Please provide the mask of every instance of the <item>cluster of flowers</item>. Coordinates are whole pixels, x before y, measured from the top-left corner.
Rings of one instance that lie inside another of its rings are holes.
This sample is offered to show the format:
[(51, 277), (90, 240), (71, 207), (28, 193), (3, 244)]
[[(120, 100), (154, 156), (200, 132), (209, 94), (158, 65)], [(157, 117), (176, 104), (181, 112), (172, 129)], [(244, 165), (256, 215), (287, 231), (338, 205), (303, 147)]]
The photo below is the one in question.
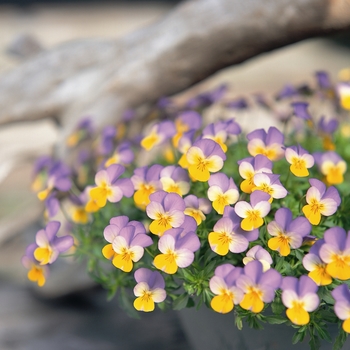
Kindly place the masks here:
[[(227, 100), (225, 87), (197, 96), (181, 106), (169, 99), (162, 99), (152, 114), (160, 118), (141, 134), (127, 139), (125, 134), (134, 118), (134, 111), (127, 111), (118, 125), (106, 127), (97, 137), (91, 120), (85, 118), (66, 142), (78, 154), (70, 167), (48, 156), (37, 160), (33, 185), (45, 207), (46, 228), (37, 233), (35, 243), (29, 246), (22, 262), (29, 269), (28, 279), (43, 287), (48, 275), (48, 268), (60, 254), (84, 256), (88, 259), (88, 270), (93, 278), (114, 293), (124, 288), (133, 288), (134, 297), (133, 306), (138, 311), (153, 311), (156, 303), (163, 309), (169, 306), (177, 309), (203, 302), (219, 313), (227, 313), (234, 309), (236, 317), (264, 320), (263, 311), (270, 305), (275, 316), (266, 321), (314, 327), (321, 338), (327, 338), (324, 320), (342, 323), (343, 330), (350, 334), (350, 230), (348, 190), (346, 186), (346, 165), (350, 158), (348, 112), (350, 108), (350, 83), (342, 83), (334, 86), (325, 72), (317, 72), (317, 86), (285, 87), (272, 103), (261, 95), (255, 96), (254, 104), (274, 118), (276, 126), (250, 131), (244, 136), (238, 121), (250, 108), (246, 99)], [(205, 111), (216, 105), (235, 114), (235, 118), (217, 120), (202, 127)], [(61, 222), (52, 219), (64, 213), (66, 234), (57, 235)], [(148, 165), (137, 165), (145, 159), (147, 154), (153, 154)], [(332, 113), (332, 118), (321, 116), (322, 108)], [(244, 115), (254, 123), (254, 116)]]

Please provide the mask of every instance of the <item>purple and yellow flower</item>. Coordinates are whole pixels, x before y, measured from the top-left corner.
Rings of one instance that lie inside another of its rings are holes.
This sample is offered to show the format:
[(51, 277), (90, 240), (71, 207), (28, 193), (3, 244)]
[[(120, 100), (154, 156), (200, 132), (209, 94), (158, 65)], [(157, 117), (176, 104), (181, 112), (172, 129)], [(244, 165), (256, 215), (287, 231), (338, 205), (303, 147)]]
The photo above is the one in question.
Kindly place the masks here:
[(179, 151), (182, 155), (179, 160), (178, 163), (182, 168), (187, 169), (188, 169), (189, 165), (186, 155), (188, 150), (189, 150), (193, 143), (195, 133), (194, 129), (183, 134), (180, 138), (178, 142), (178, 147), (177, 147)]
[(115, 127), (113, 126), (106, 126), (102, 131), (100, 139), (98, 141), (96, 148), (97, 154), (105, 156), (109, 154), (113, 151), (114, 145), (114, 141), (116, 140), (117, 132)]
[(67, 146), (72, 148), (76, 146), (79, 142), (87, 138), (92, 136), (94, 129), (93, 130), (92, 120), (89, 118), (83, 118), (78, 124), (74, 131), (69, 136), (66, 141)]
[(197, 198), (197, 197), (193, 195), (189, 195), (184, 198), (184, 199), (186, 207), (184, 214), (187, 216), (193, 217), (198, 225), (200, 225), (206, 218), (207, 217), (203, 214), (208, 214), (211, 212), (212, 208), (210, 202), (207, 198)]
[(134, 277), (137, 283), (133, 291), (136, 298), (133, 304), (136, 310), (140, 311), (149, 312), (155, 310), (155, 303), (159, 303), (164, 301), (166, 297), (165, 287), (165, 283), (163, 278), (158, 271), (152, 271), (146, 268), (140, 268), (134, 272)]
[(322, 260), (327, 264), (326, 271), (331, 277), (342, 280), (348, 280), (350, 277), (350, 230), (347, 234), (343, 228), (335, 226), (325, 231), (324, 236), (324, 244), (320, 247), (319, 254)]
[(43, 201), (47, 199), (47, 198), (54, 189), (65, 192), (71, 188), (71, 180), (69, 179), (70, 171), (68, 167), (60, 161), (57, 161), (50, 164), (47, 172), (46, 183), (42, 182), (43, 187), (37, 195), (39, 199)]
[(284, 154), (284, 135), (275, 127), (270, 127), (267, 132), (263, 129), (258, 129), (252, 132), (247, 135), (248, 143), (248, 149), (249, 153), (253, 156), (260, 154), (262, 154), (272, 161), (278, 160), (282, 158)]
[(157, 268), (168, 274), (173, 274), (177, 272), (178, 268), (185, 268), (192, 264), (194, 258), (194, 254), (200, 247), (200, 241), (195, 231), (196, 227), (195, 220), (190, 217), (186, 217), (186, 221), (191, 221), (193, 222), (191, 226), (194, 231), (190, 231), (186, 228), (182, 227), (170, 229), (165, 232), (163, 236), (160, 237), (158, 244), (158, 248), (162, 254), (159, 254), (154, 258), (153, 265)]
[(243, 309), (258, 313), (262, 311), (264, 307), (264, 303), (268, 303), (272, 302), (275, 296), (275, 292), (280, 286), (282, 279), (281, 275), (275, 270), (271, 268), (267, 271), (263, 273), (263, 264), (259, 261), (255, 260), (248, 263), (244, 268), (244, 274), (239, 275), (236, 281), (236, 285), (245, 293), (240, 305)]
[(239, 276), (243, 273), (243, 269), (239, 267), (235, 267), (230, 264), (224, 264), (215, 268), (214, 276), (210, 279), (209, 284), (210, 289), (215, 295), (211, 301), (211, 306), (213, 310), (219, 313), (225, 314), (233, 310), (234, 306), (240, 303), (243, 298), (243, 291), (236, 286), (236, 281)]
[(323, 286), (328, 285), (332, 283), (332, 278), (326, 271), (327, 264), (322, 260), (319, 254), (320, 248), (324, 244), (324, 240), (320, 239), (315, 242), (311, 247), (309, 253), (305, 255), (302, 262), (305, 269), (309, 271), (308, 276), (319, 286)]
[(340, 320), (343, 320), (342, 327), (345, 332), (350, 333), (350, 292), (349, 288), (346, 284), (342, 284), (342, 285), (337, 286), (331, 293), (335, 301), (334, 307), (334, 311), (337, 316)]
[(236, 203), (239, 197), (239, 193), (237, 187), (234, 182), (233, 178), (229, 178), (223, 173), (212, 174), (208, 182), (210, 186), (207, 193), (209, 199), (212, 203), (213, 207), (217, 212), (217, 213), (222, 215), (226, 206), (231, 205)]
[(340, 101), (340, 105), (346, 110), (350, 110), (350, 83), (346, 82), (342, 82), (337, 85), (337, 91)]
[(29, 270), (27, 275), (28, 279), (32, 282), (36, 282), (40, 288), (41, 287), (45, 284), (49, 273), (49, 269), (47, 265), (42, 265), (36, 260), (34, 256), (34, 252), (37, 248), (37, 245), (34, 243), (27, 247), (25, 254), (22, 258), (22, 263), (25, 268)]
[(176, 193), (181, 196), (185, 195), (189, 192), (190, 188), (190, 180), (188, 174), (186, 170), (180, 167), (172, 166), (172, 165), (163, 168), (160, 173), (160, 180), (162, 187), (165, 192), (172, 193)]
[(118, 216), (120, 217), (115, 217), (110, 220), (110, 224), (104, 230), (104, 237), (108, 243), (102, 250), (102, 253), (105, 258), (112, 260), (112, 264), (117, 268), (125, 272), (130, 272), (133, 267), (133, 263), (139, 261), (144, 254), (144, 248), (152, 245), (153, 241), (146, 233), (144, 226), (140, 223), (136, 221), (129, 221), (128, 216)]
[(236, 135), (241, 134), (241, 129), (239, 125), (232, 119), (227, 121), (221, 121), (207, 125), (202, 132), (202, 139), (210, 139), (218, 143), (224, 152), (228, 151), (226, 143), (229, 134)]
[(113, 155), (107, 159), (104, 165), (106, 167), (108, 167), (113, 164), (122, 164), (120, 165), (126, 166), (132, 163), (134, 159), (134, 154), (128, 142), (124, 142), (118, 146), (113, 153)]
[(257, 245), (248, 250), (247, 252), (245, 257), (244, 257), (242, 262), (246, 265), (250, 262), (254, 260), (259, 260), (263, 267), (263, 272), (264, 272), (270, 269), (271, 265), (273, 262), (272, 258), (269, 252), (259, 245)]
[(300, 101), (298, 102), (292, 102), (291, 105), (293, 109), (294, 113), (294, 115), (302, 119), (307, 120), (312, 120), (312, 118), (308, 110), (309, 103)]
[(303, 238), (308, 235), (311, 231), (312, 227), (308, 220), (303, 217), (298, 217), (293, 220), (291, 210), (287, 208), (281, 208), (277, 210), (275, 216), (275, 220), (270, 222), (267, 227), (267, 230), (270, 235), (275, 237), (269, 239), (268, 243), (268, 247), (272, 250), (279, 252), (281, 256), (286, 256), (290, 254), (290, 250), (299, 248), (303, 242)]
[(321, 172), (326, 178), (327, 183), (331, 185), (340, 184), (345, 180), (343, 176), (346, 171), (347, 167), (346, 163), (335, 151), (329, 151), (324, 153), (317, 152), (313, 154), (316, 162)]
[(179, 141), (185, 132), (187, 132), (191, 130), (195, 130), (196, 131), (201, 127), (202, 123), (202, 119), (201, 115), (197, 112), (193, 111), (185, 111), (180, 114), (180, 115), (176, 117), (175, 122), (176, 134), (174, 135), (172, 140), (173, 142), (174, 147), (178, 147)]
[(254, 175), (260, 173), (272, 173), (272, 162), (264, 155), (259, 154), (254, 157), (251, 157), (243, 159), (238, 162), (239, 166), (239, 175), (245, 180), (241, 183), (240, 187), (243, 192), (250, 194), (255, 186), (253, 180)]
[(65, 252), (73, 246), (74, 242), (73, 237), (69, 235), (58, 237), (57, 238), (57, 234), (61, 224), (57, 221), (52, 221), (47, 224), (45, 228), (37, 232), (35, 240), (37, 246), (33, 253), (36, 260), (42, 265), (51, 264), (58, 258), (59, 254)]
[(332, 87), (332, 85), (329, 74), (325, 71), (317, 71), (315, 73), (318, 85), (320, 89), (331, 89)]
[(295, 324), (300, 326), (308, 324), (310, 320), (309, 312), (315, 311), (320, 302), (319, 298), (317, 294), (318, 287), (314, 281), (308, 276), (302, 275), (299, 279), (290, 276), (283, 278), (281, 286), (282, 292), (282, 300), (283, 304), (287, 307), (286, 314), (290, 321)]
[(304, 149), (299, 145), (297, 146), (293, 146), (286, 148), (285, 153), (285, 158), (290, 165), (291, 163), (290, 170), (295, 176), (300, 177), (304, 177), (309, 175), (309, 171), (307, 169), (312, 167), (314, 164), (314, 159), (312, 155), (311, 155)]
[(332, 118), (327, 121), (326, 120), (324, 116), (322, 116), (319, 121), (318, 124), (318, 131), (321, 136), (323, 139), (323, 148), (326, 150), (331, 151), (335, 150), (335, 146), (333, 140), (333, 136), (334, 132), (338, 129), (339, 123), (337, 119)]
[(124, 173), (125, 169), (122, 165), (117, 164), (113, 164), (105, 170), (100, 170), (95, 176), (95, 182), (96, 186), (90, 190), (90, 195), (92, 199), (96, 201), (97, 206), (101, 208), (105, 206), (108, 201), (114, 203), (119, 202), (123, 196), (127, 197), (131, 197), (134, 193), (134, 188), (133, 184), (129, 178), (119, 179), (119, 177)]
[(303, 207), (302, 210), (307, 219), (309, 220), (312, 225), (318, 225), (321, 219), (321, 215), (325, 216), (329, 216), (334, 214), (340, 204), (341, 200), (338, 192), (336, 188), (332, 186), (327, 189), (325, 184), (320, 181), (316, 179), (310, 179), (309, 182), (311, 186), (308, 190), (306, 196), (306, 201), (308, 204)]
[(149, 167), (145, 166), (134, 170), (134, 175), (130, 178), (133, 184), (135, 189), (134, 197), (134, 201), (137, 207), (143, 210), (145, 210), (146, 207), (150, 202), (149, 196), (153, 193), (162, 188), (160, 180), (160, 173), (163, 168), (161, 165), (156, 164)]
[(175, 193), (168, 193), (164, 191), (158, 191), (150, 195), (150, 204), (146, 208), (146, 212), (149, 218), (153, 219), (153, 220), (149, 227), (150, 231), (155, 235), (162, 236), (166, 230), (173, 228), (179, 227), (185, 220), (185, 216), (184, 211), (186, 207), (185, 203), (181, 196)]
[(240, 225), (239, 221), (234, 222), (228, 217), (223, 217), (217, 221), (213, 228), (213, 231), (209, 233), (208, 238), (209, 243), (212, 250), (219, 255), (224, 256), (230, 251), (233, 253), (240, 253), (244, 251), (248, 248), (249, 241), (243, 234), (236, 232)]
[(175, 127), (173, 122), (169, 121), (164, 121), (154, 125), (147, 136), (144, 137), (141, 141), (141, 145), (144, 149), (148, 151), (164, 142), (168, 139), (175, 135), (176, 131)]
[(241, 228), (246, 231), (250, 231), (257, 228), (261, 227), (264, 223), (263, 218), (269, 213), (271, 206), (269, 201), (271, 197), (266, 192), (260, 191), (254, 191), (250, 197), (250, 205), (248, 202), (242, 201), (237, 202), (234, 208), (237, 215), (243, 219), (241, 223)]
[(255, 185), (252, 190), (253, 192), (257, 190), (262, 191), (270, 195), (270, 197), (269, 201), (272, 202), (273, 199), (277, 199), (284, 198), (288, 193), (279, 180), (280, 176), (276, 174), (258, 173), (254, 175), (253, 180), (254, 185)]
[(195, 142), (186, 153), (187, 160), (189, 164), (188, 170), (191, 176), (196, 180), (204, 182), (208, 181), (210, 177), (210, 173), (214, 173), (220, 171), (222, 168), (226, 159), (226, 155), (222, 150), (219, 144), (212, 140), (208, 139), (202, 139)]

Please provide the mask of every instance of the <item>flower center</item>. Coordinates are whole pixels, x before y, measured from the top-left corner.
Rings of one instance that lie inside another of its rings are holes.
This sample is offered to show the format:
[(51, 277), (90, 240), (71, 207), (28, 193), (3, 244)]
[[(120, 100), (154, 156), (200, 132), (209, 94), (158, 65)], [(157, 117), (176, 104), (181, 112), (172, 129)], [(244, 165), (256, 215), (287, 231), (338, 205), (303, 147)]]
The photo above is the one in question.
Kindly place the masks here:
[(315, 199), (312, 199), (310, 204), (310, 208), (311, 212), (315, 215), (315, 214), (320, 213), (324, 210), (324, 204), (323, 204), (319, 202)]

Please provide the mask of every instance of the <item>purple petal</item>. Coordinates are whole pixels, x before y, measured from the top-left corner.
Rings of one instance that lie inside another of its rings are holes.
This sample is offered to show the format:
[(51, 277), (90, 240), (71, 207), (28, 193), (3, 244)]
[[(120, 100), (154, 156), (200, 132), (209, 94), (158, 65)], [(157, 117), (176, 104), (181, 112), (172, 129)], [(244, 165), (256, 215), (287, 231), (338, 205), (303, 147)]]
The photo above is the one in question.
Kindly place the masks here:
[(331, 293), (336, 302), (341, 302), (343, 301), (349, 303), (350, 301), (350, 292), (348, 287), (346, 284), (342, 284), (334, 288), (334, 289)]
[(226, 192), (229, 188), (229, 180), (226, 174), (222, 173), (219, 172), (210, 176), (210, 178), (208, 182), (210, 186), (217, 186), (222, 189), (223, 192)]
[(162, 190), (160, 190), (153, 193), (149, 196), (150, 201), (152, 202), (156, 202), (164, 204), (163, 203), (163, 202), (168, 193)]
[(290, 209), (286, 208), (281, 208), (279, 209), (278, 209), (275, 215), (275, 220), (281, 227), (284, 231), (288, 227), (292, 220), (292, 213)]
[(333, 227), (325, 231), (324, 235), (324, 239), (326, 243), (336, 247), (340, 250), (344, 250), (346, 242), (346, 233), (344, 229), (340, 227)]
[(152, 238), (145, 234), (136, 234), (134, 237), (134, 238), (131, 243), (131, 246), (140, 246), (144, 248), (149, 246), (153, 244), (153, 242)]
[(270, 269), (264, 273), (262, 275), (259, 281), (258, 280), (259, 285), (265, 285), (270, 287), (275, 290), (279, 288), (281, 284), (282, 280), (282, 277), (279, 272), (271, 268), (272, 269)]
[(53, 246), (54, 250), (56, 250), (60, 253), (64, 252), (71, 248), (73, 246), (74, 242), (73, 236), (67, 235), (62, 237), (57, 237), (54, 242)]
[(184, 200), (187, 208), (193, 208), (197, 209), (199, 208), (199, 204), (198, 199), (195, 195), (189, 195), (185, 197)]
[(316, 293), (318, 289), (318, 287), (314, 281), (309, 277), (305, 275), (302, 275), (299, 280), (298, 296), (299, 294), (300, 298), (309, 293)]
[(56, 221), (52, 221), (48, 223), (45, 229), (46, 234), (49, 242), (51, 242), (55, 237), (61, 225), (60, 222)]
[(118, 230), (119, 230), (127, 225), (129, 221), (129, 218), (126, 216), (117, 216), (119, 217), (114, 217), (110, 219), (110, 224), (113, 225), (117, 226)]
[(165, 196), (164, 201), (164, 210), (168, 212), (174, 210), (184, 211), (186, 207), (185, 203), (182, 197), (176, 193), (169, 193)]
[(312, 228), (312, 226), (308, 220), (304, 217), (297, 217), (297, 218), (293, 220), (287, 228), (288, 232), (293, 232), (303, 237), (304, 237), (310, 233)]
[(121, 229), (118, 236), (120, 236), (124, 238), (126, 242), (126, 243), (129, 247), (131, 244), (131, 242), (135, 235), (135, 227), (131, 225), (127, 225), (127, 226)]
[(321, 197), (322, 198), (326, 190), (326, 185), (322, 182), (320, 180), (311, 178), (310, 180), (309, 178), (309, 182), (311, 186), (316, 188), (320, 193)]
[(336, 202), (337, 206), (339, 206), (341, 202), (341, 199), (338, 191), (334, 186), (330, 186), (326, 191), (323, 197), (324, 199), (326, 198), (330, 198), (334, 200)]
[(297, 278), (295, 277), (287, 276), (289, 277), (285, 277), (282, 279), (281, 288), (283, 291), (286, 290), (291, 290), (295, 292), (296, 293), (298, 293), (298, 282), (299, 282)]
[(247, 139), (250, 141), (254, 139), (259, 139), (263, 141), (265, 144), (266, 136), (266, 131), (263, 129), (257, 129), (253, 131), (246, 135)]
[(200, 247), (200, 242), (198, 237), (193, 231), (191, 234), (191, 232), (180, 238), (179, 237), (175, 245), (176, 249), (187, 249), (193, 252), (197, 251)]
[(134, 187), (132, 181), (128, 178), (124, 178), (126, 179), (118, 179), (115, 183), (115, 185), (119, 187), (123, 193), (124, 196), (130, 198), (134, 193)]
[(250, 278), (252, 280), (253, 284), (257, 284), (262, 276), (263, 272), (263, 267), (260, 261), (255, 260), (250, 262), (244, 267), (244, 274)]
[(275, 143), (279, 144), (283, 144), (284, 142), (284, 135), (275, 127), (270, 127), (267, 133), (266, 140), (266, 145), (270, 145)]
[(111, 164), (106, 170), (111, 184), (114, 184), (120, 176), (124, 173), (125, 169), (124, 166), (123, 166), (119, 164)]

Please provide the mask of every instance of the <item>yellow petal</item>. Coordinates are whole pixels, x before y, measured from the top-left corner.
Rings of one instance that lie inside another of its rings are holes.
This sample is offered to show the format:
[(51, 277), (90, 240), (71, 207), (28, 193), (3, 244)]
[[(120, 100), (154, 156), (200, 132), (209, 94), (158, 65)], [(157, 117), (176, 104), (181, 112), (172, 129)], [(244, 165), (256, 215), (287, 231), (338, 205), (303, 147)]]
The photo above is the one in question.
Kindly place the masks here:
[(150, 297), (141, 296), (136, 299), (135, 300), (133, 304), (136, 310), (140, 311), (149, 312), (153, 311), (155, 309), (155, 305), (153, 299)]
[(178, 269), (178, 267), (176, 263), (176, 258), (175, 254), (171, 253), (169, 254), (160, 254), (156, 256), (153, 262), (154, 266), (158, 269), (164, 271), (165, 273), (172, 274), (176, 273)]
[(305, 205), (302, 209), (303, 212), (306, 217), (312, 225), (317, 225), (319, 224), (321, 219), (321, 215), (319, 211), (313, 210), (311, 205)]
[(350, 333), (350, 318), (347, 319), (343, 322), (342, 327), (345, 332)]
[(131, 271), (133, 267), (133, 263), (129, 254), (115, 254), (115, 255), (112, 262), (114, 266), (125, 272), (129, 272)]
[(112, 244), (108, 244), (104, 246), (102, 250), (102, 253), (105, 258), (109, 260), (113, 258), (116, 253), (115, 252), (113, 249)]
[(286, 310), (286, 314), (290, 321), (295, 324), (298, 325), (305, 325), (309, 323), (310, 317), (307, 311), (303, 310), (305, 309), (299, 305), (294, 306), (296, 307), (289, 308)]
[(260, 297), (259, 297), (258, 293), (254, 292), (249, 292), (245, 294), (243, 299), (240, 304), (241, 307), (247, 310), (251, 310), (252, 312), (257, 313), (261, 312), (263, 310), (264, 304)]
[(274, 237), (268, 240), (268, 247), (272, 250), (279, 251), (280, 255), (283, 256), (288, 256), (290, 253), (290, 247), (286, 238), (278, 236), (279, 237)]
[(213, 309), (215, 311), (219, 313), (225, 314), (229, 312), (234, 308), (234, 304), (231, 296), (230, 295), (225, 293), (226, 294), (219, 295), (214, 297), (211, 301), (211, 306)]
[(350, 266), (343, 261), (339, 259), (336, 260), (328, 264), (327, 263), (326, 271), (329, 275), (335, 278), (342, 280), (346, 280), (350, 279)]
[(35, 259), (40, 262), (40, 265), (45, 265), (49, 263), (52, 254), (52, 250), (48, 247), (42, 248), (43, 247), (39, 247), (35, 249), (34, 254)]
[(232, 239), (225, 234), (226, 233), (218, 232), (210, 232), (208, 236), (208, 240), (213, 250), (219, 255), (223, 256), (228, 254), (229, 249), (229, 245)]
[(317, 285), (322, 286), (328, 285), (332, 283), (332, 279), (330, 275), (326, 272), (326, 268), (324, 267), (318, 266), (318, 267), (313, 270), (314, 271), (309, 272), (308, 276), (314, 281)]
[(208, 181), (210, 177), (210, 173), (206, 164), (203, 163), (202, 167), (196, 164), (194, 165), (189, 165), (188, 169), (190, 174), (195, 180), (203, 182), (207, 182)]
[(33, 282), (37, 282), (38, 286), (41, 287), (45, 284), (46, 280), (43, 271), (43, 269), (37, 266), (33, 266), (29, 271), (27, 276), (29, 280)]
[(253, 183), (252, 178), (248, 179), (247, 179), (242, 182), (240, 186), (241, 190), (246, 193), (250, 194), (252, 191), (253, 187), (255, 187), (254, 182)]
[(150, 135), (144, 138), (141, 142), (141, 146), (148, 151), (152, 149), (153, 147), (159, 143), (160, 139), (160, 137), (155, 133), (151, 133)]
[(171, 221), (164, 220), (160, 219), (160, 220), (153, 220), (149, 227), (150, 232), (156, 235), (161, 236), (163, 235), (165, 231), (172, 228), (171, 223)]

